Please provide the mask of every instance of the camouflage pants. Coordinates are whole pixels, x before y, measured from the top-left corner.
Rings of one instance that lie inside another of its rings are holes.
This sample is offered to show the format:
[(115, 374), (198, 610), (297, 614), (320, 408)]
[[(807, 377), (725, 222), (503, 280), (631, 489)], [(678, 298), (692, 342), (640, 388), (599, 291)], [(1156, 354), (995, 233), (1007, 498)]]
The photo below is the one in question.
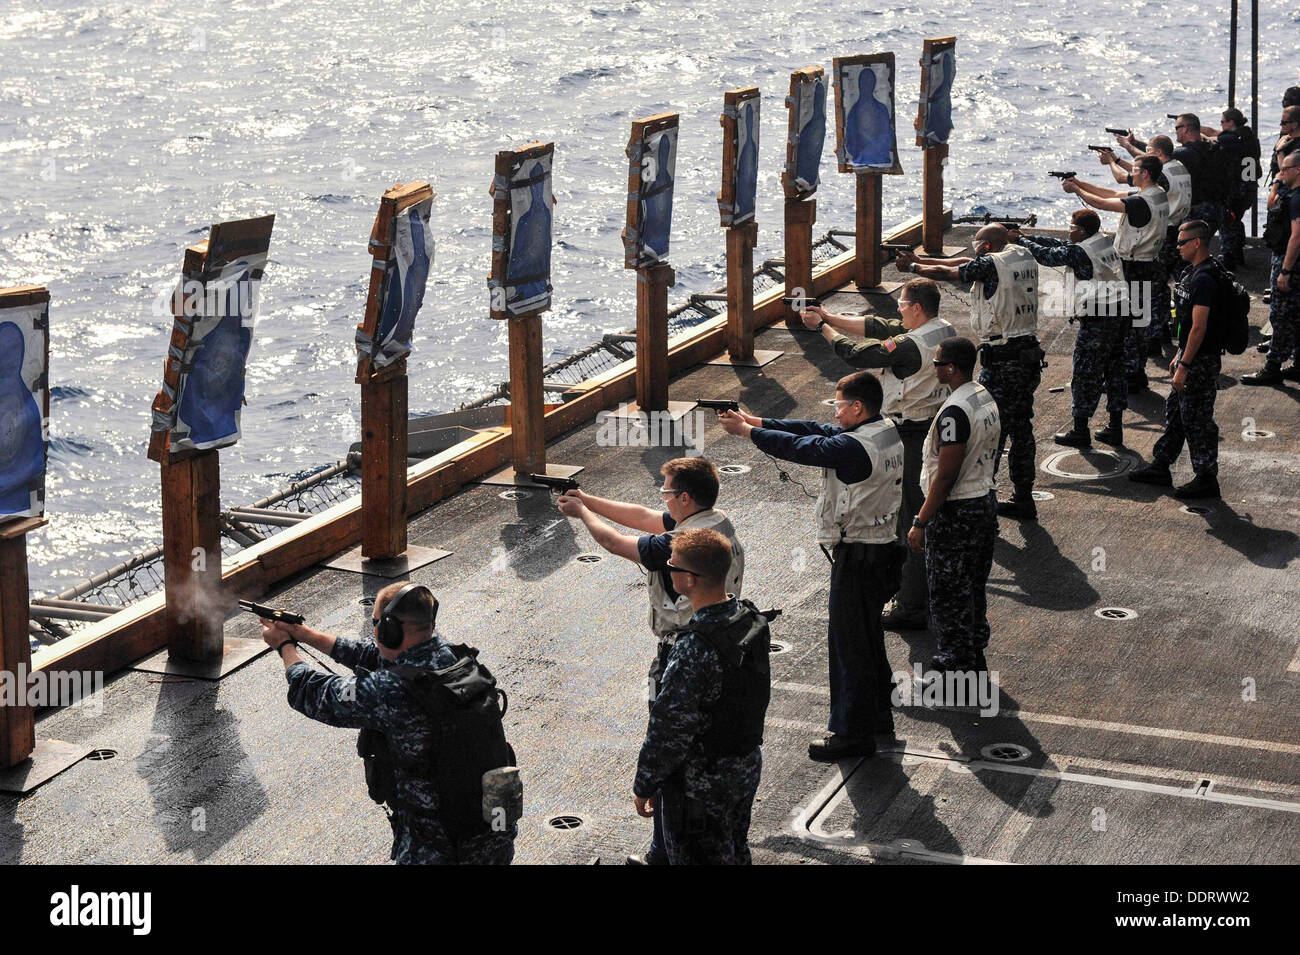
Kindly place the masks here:
[(1150, 316), (1150, 324), (1144, 327), (1131, 327), (1125, 332), (1124, 347), (1124, 366), (1126, 375), (1131, 378), (1144, 375), (1148, 346), (1152, 336), (1158, 332), (1161, 316), (1170, 316), (1170, 292), (1165, 267), (1158, 261), (1137, 261), (1125, 260), (1122, 264), (1125, 279), (1130, 289), (1130, 301), (1141, 306), (1140, 314)]
[(1267, 357), (1267, 364), (1275, 368), (1283, 365), (1287, 360), (1300, 358), (1300, 290), (1296, 290), (1295, 285), (1300, 279), (1300, 275), (1291, 275), (1292, 290), (1284, 294), (1277, 289), (1277, 281), (1283, 262), (1284, 255), (1273, 253), (1270, 275), (1271, 297), (1269, 319), (1272, 325), (1272, 336)]
[(1036, 468), (1036, 444), (1033, 432), (1033, 413), (1034, 393), (1040, 382), (1042, 369), (1038, 360), (1016, 360), (987, 362), (982, 351), (978, 383), (988, 390), (994, 399), (1000, 416), (1001, 432), (997, 462), (1001, 459), (1003, 447), (1009, 439), (1010, 449), (1007, 454), (1010, 479), (1017, 493), (1029, 493), (1032, 489)]
[(1255, 190), (1251, 189), (1233, 200), (1226, 212), (1220, 233), (1221, 241), (1221, 252), (1225, 256), (1241, 257), (1244, 250), (1245, 231), (1244, 220), (1248, 210), (1255, 204), (1257, 195)]
[(1197, 476), (1218, 474), (1217, 462), (1219, 430), (1213, 416), (1222, 357), (1212, 349), (1212, 354), (1198, 353), (1187, 372), (1186, 387), (1180, 392), (1172, 388), (1166, 401), (1164, 433), (1154, 446), (1152, 460), (1172, 466), (1181, 453), (1184, 443), (1188, 445), (1193, 470)]
[[(1170, 282), (1176, 283), (1186, 266), (1178, 249), (1177, 242), (1178, 229), (1176, 225), (1171, 225), (1167, 231), (1165, 240), (1158, 254), (1158, 261), (1164, 271), (1167, 289)], [(1175, 329), (1171, 296), (1166, 292), (1165, 296), (1156, 304), (1155, 317), (1172, 338), (1175, 333)]]
[[(924, 453), (924, 444), (930, 424), (926, 422), (903, 422), (898, 425), (904, 448), (904, 468), (902, 502), (898, 522), (899, 541), (904, 546), (913, 521), (924, 502), (925, 495), (920, 486), (920, 475)], [(923, 554), (918, 554), (909, 550), (902, 570), (900, 586), (896, 599), (897, 608), (903, 615), (919, 617), (925, 615), (928, 598)]]
[(747, 841), (754, 799), (761, 776), (761, 751), (756, 748), (747, 757), (716, 760), (718, 770), (696, 767), (689, 769), (690, 794), (678, 783), (666, 783), (661, 790), (664, 835), (669, 862), (673, 865), (750, 865), (751, 856)]
[(398, 865), (510, 865), (514, 854), (514, 840), (518, 831), (514, 825), (506, 832), (489, 832), (454, 839), (437, 820), (396, 811), (390, 820), (394, 830), (394, 842), (391, 857)]
[(936, 663), (947, 669), (969, 669), (976, 665), (978, 653), (989, 644), (990, 630), (986, 610), (986, 586), (992, 564), (997, 532), (996, 497), (991, 491), (987, 496), (975, 499), (945, 502), (925, 531), (925, 558), (930, 597), (931, 628), (936, 638)]
[(1073, 417), (1089, 418), (1096, 412), (1103, 389), (1108, 393), (1108, 408), (1111, 412), (1122, 411), (1127, 407), (1127, 381), (1124, 370), (1124, 346), (1125, 326), (1129, 326), (1129, 320), (1122, 316), (1080, 319), (1074, 352), (1071, 387)]

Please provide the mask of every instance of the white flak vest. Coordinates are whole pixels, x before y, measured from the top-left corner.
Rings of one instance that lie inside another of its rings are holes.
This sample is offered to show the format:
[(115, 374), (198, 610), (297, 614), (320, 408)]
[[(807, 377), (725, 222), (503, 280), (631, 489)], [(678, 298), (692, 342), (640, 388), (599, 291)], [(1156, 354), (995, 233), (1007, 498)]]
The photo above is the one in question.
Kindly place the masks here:
[(1079, 247), (1085, 252), (1092, 266), (1093, 278), (1088, 281), (1075, 280), (1072, 308), (1074, 316), (1080, 318), (1128, 315), (1128, 288), (1123, 274), (1121, 258), (1115, 249), (1113, 240), (1100, 231), (1079, 243)]
[(924, 422), (931, 418), (949, 394), (949, 388), (939, 382), (933, 360), (942, 341), (956, 336), (957, 332), (949, 322), (937, 317), (906, 333), (906, 337), (915, 343), (921, 355), (921, 367), (918, 371), (904, 378), (897, 377), (892, 369), (886, 368), (881, 372), (880, 379), (884, 393), (882, 410), (885, 415), (898, 421)]
[(1038, 264), (1028, 249), (1015, 245), (1009, 245), (1001, 251), (990, 255), (997, 269), (998, 283), (992, 298), (985, 299), (983, 281), (973, 282), (970, 292), (970, 310), (972, 326), (981, 343), (1005, 341), (1017, 337), (1036, 334), (1038, 303)]
[(866, 422), (845, 433), (862, 445), (871, 461), (871, 474), (864, 480), (850, 484), (843, 483), (832, 469), (824, 469), (822, 490), (817, 502), (819, 522), (819, 543), (830, 546), (841, 543), (889, 543), (897, 538), (897, 516), (902, 504), (903, 446), (896, 424), (888, 417), (877, 421)]
[(1163, 164), (1163, 172), (1169, 184), (1167, 195), (1169, 207), (1169, 224), (1178, 226), (1190, 215), (1192, 189), (1191, 175), (1180, 161), (1171, 159)]
[(1148, 223), (1140, 228), (1130, 225), (1127, 212), (1121, 217), (1115, 236), (1115, 250), (1123, 260), (1147, 262), (1155, 260), (1165, 239), (1169, 220), (1169, 196), (1159, 185), (1152, 185), (1135, 194), (1145, 202), (1151, 213)]
[[(744, 568), (744, 552), (729, 518), (721, 510), (705, 509), (689, 516), (677, 524), (668, 534), (673, 535), (687, 529), (712, 529), (726, 537), (732, 547), (732, 561), (727, 575), (725, 591), (735, 596), (741, 596)], [(652, 632), (660, 638), (670, 631), (685, 626), (693, 614), (693, 609), (688, 598), (679, 594), (673, 601), (664, 585), (664, 571), (654, 571), (647, 576), (650, 604), (650, 624)]]
[(927, 496), (939, 461), (941, 419), (944, 409), (954, 406), (964, 411), (970, 422), (970, 435), (966, 444), (965, 455), (956, 480), (949, 492), (946, 500), (962, 500), (984, 497), (994, 486), (994, 463), (1000, 432), (1000, 420), (996, 404), (991, 393), (973, 380), (957, 388), (948, 398), (938, 412), (927, 436), (921, 474), (921, 485)]

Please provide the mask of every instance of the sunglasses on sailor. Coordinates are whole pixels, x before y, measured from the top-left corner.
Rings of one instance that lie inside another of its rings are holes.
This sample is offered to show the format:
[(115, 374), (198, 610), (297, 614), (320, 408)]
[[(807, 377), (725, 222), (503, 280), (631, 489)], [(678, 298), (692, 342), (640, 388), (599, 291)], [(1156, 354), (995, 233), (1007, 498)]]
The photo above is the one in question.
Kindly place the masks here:
[(668, 571), (676, 573), (682, 573), (689, 574), (693, 576), (699, 576), (697, 573), (691, 570), (674, 565), (670, 562), (666, 562), (664, 566)]

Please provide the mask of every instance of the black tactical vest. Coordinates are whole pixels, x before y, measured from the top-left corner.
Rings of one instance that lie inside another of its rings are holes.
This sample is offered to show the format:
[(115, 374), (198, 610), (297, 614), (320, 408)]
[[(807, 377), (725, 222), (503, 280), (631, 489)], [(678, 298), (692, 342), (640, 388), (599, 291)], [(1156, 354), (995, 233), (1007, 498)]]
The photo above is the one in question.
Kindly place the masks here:
[(765, 717), (770, 698), (770, 636), (768, 621), (775, 618), (779, 611), (759, 612), (751, 601), (740, 600), (736, 611), (731, 617), (703, 626), (693, 626), (688, 630), (714, 648), (722, 661), (723, 677), (721, 693), (709, 712), (710, 725), (701, 742), (702, 754), (711, 757), (744, 756), (762, 743)]
[(395, 770), (399, 765), (406, 774), (433, 781), (439, 797), (438, 821), (455, 836), (489, 831), (482, 809), (482, 775), (490, 769), (515, 765), (515, 755), (505, 738), (502, 720), (505, 711), (500, 704), (494, 676), (477, 659), (478, 649), (463, 645), (449, 645), (459, 659), (454, 665), (440, 670), (401, 664), (391, 668), (419, 709), (427, 715), (433, 735), (425, 760), (415, 763), (398, 763), (384, 734), (374, 730), (362, 730), (357, 743), (358, 752), (363, 758), (370, 797), (379, 803), (387, 803), (399, 811), (406, 808), (396, 798)]

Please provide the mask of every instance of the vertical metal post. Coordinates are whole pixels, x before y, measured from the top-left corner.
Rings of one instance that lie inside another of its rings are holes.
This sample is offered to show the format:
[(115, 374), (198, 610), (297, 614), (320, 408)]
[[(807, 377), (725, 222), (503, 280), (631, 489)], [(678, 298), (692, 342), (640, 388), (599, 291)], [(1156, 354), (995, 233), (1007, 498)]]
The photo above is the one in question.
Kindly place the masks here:
[[(1259, 132), (1258, 123), (1258, 50), (1259, 28), (1259, 5), (1258, 0), (1251, 0), (1251, 73), (1252, 81), (1251, 104), (1251, 126), (1258, 137)], [(1251, 210), (1251, 237), (1258, 237), (1258, 200)]]
[(1228, 108), (1235, 108), (1236, 79), (1239, 0), (1232, 0), (1230, 16), (1230, 40), (1228, 76)]

